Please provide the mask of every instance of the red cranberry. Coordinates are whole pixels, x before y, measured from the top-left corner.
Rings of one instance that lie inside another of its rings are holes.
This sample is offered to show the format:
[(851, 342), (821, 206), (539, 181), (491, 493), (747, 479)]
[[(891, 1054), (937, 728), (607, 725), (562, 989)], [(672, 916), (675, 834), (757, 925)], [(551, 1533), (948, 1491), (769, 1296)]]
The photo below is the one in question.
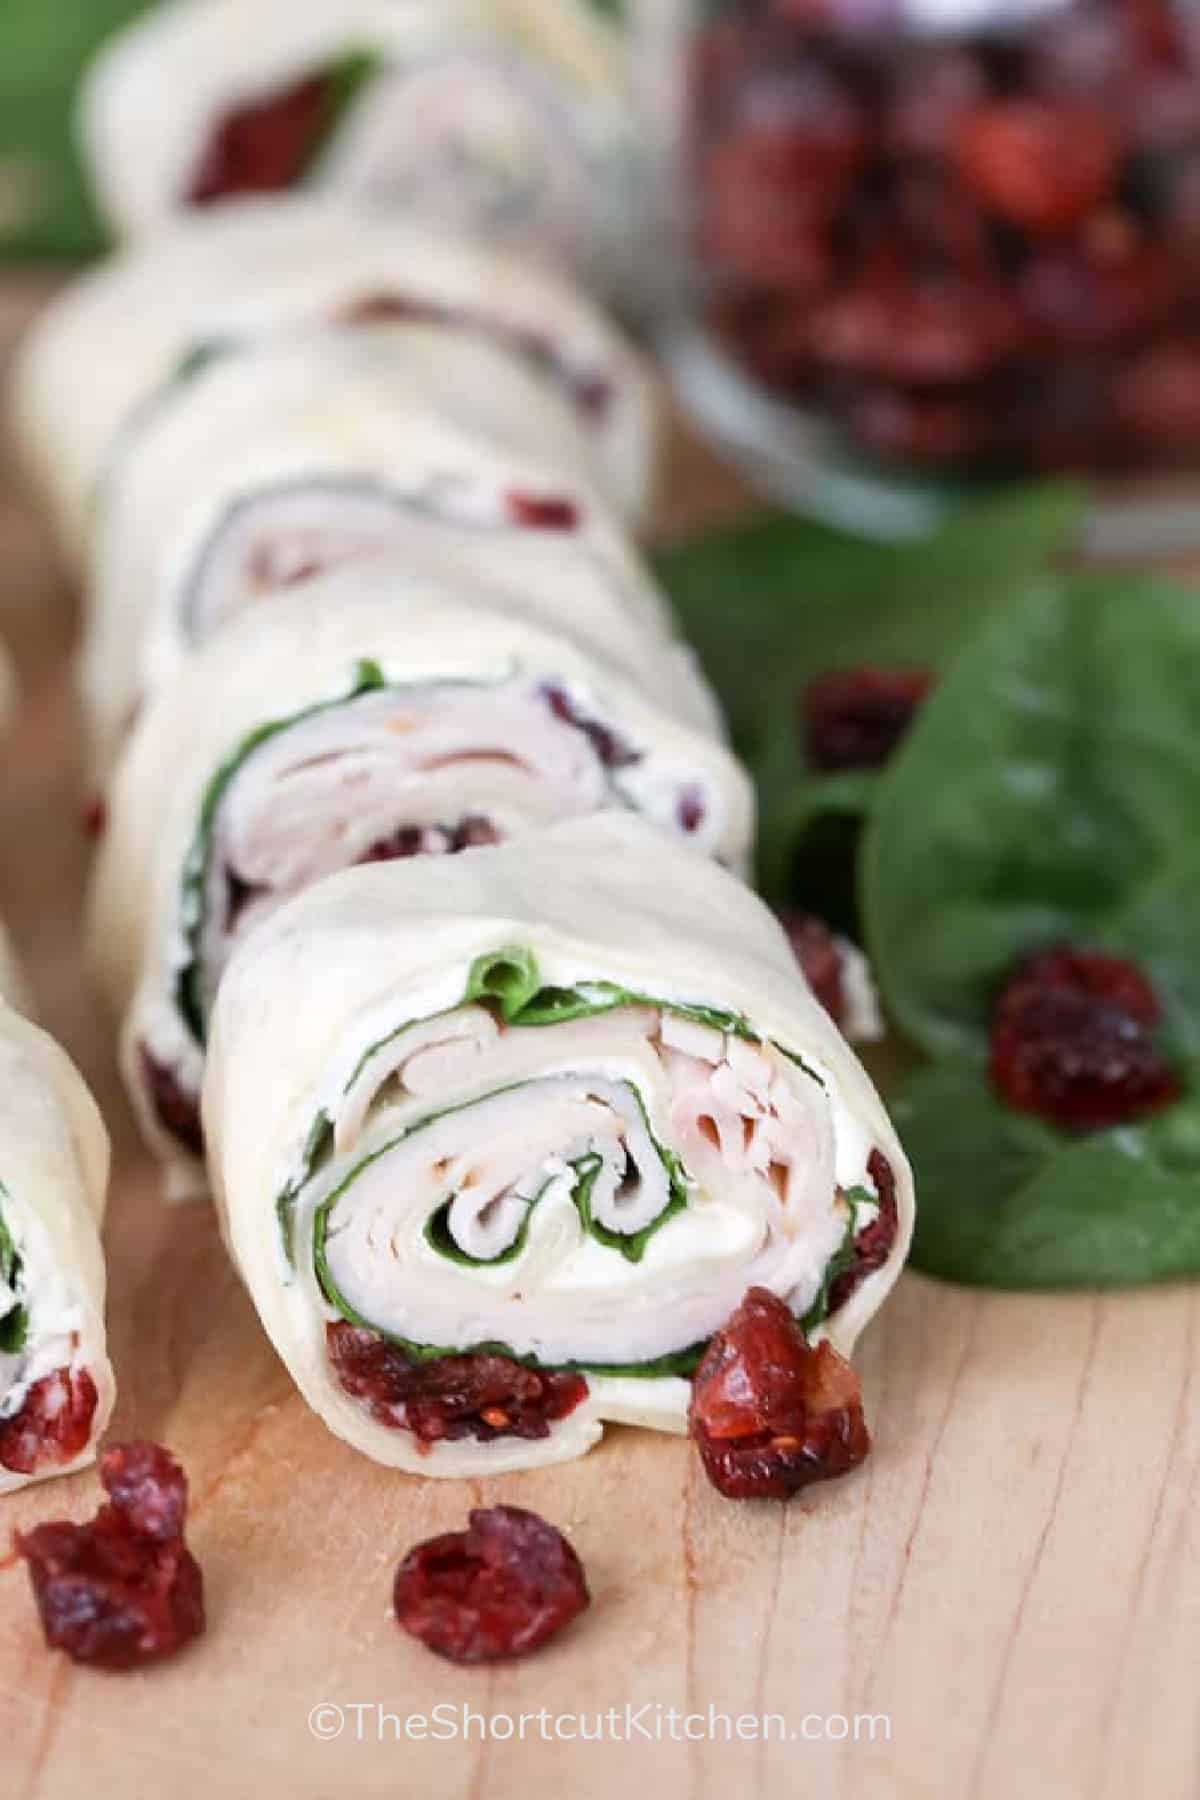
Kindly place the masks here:
[(1001, 990), (993, 1015), (989, 1067), (993, 1083), (1008, 1104), (1068, 1129), (1096, 1129), (1122, 1124), (1157, 1111), (1179, 1098), (1180, 1083), (1150, 1037), (1158, 1016), (1158, 999), (1138, 967), (1105, 953), (1057, 948), (1020, 966)]
[(933, 384), (966, 381), (985, 375), (1018, 346), (1023, 323), (1016, 303), (1003, 288), (989, 278), (964, 274), (920, 278), (908, 270), (882, 266), (865, 272), (855, 285), (815, 311), (809, 330), (813, 355), (822, 363), (860, 375), (879, 374), (898, 381)]
[(302, 172), (318, 139), (330, 99), (330, 83), (324, 75), (316, 75), (233, 111), (220, 122), (192, 179), (187, 201), (193, 205), (204, 205), (226, 197), (254, 192), (273, 192), (290, 187)]
[(557, 1529), (526, 1509), (501, 1506), (471, 1511), (468, 1530), (438, 1536), (415, 1546), (399, 1566), (394, 1585), (394, 1607), (398, 1623), (435, 1653), (457, 1664), (475, 1664), (522, 1656), (541, 1647), (591, 1604), (583, 1568), (577, 1554)]
[(88, 1442), (98, 1401), (97, 1389), (89, 1370), (64, 1367), (32, 1383), (19, 1410), (0, 1422), (0, 1464), (13, 1473), (32, 1474), (50, 1466), (68, 1464), (81, 1454)]
[(1138, 445), (1166, 454), (1186, 454), (1200, 444), (1200, 343), (1166, 340), (1134, 356), (1119, 372), (1114, 383), (1114, 407), (1117, 419)]
[(81, 821), (84, 834), (90, 841), (97, 841), (102, 838), (107, 828), (107, 805), (103, 795), (95, 794), (88, 799), (83, 809)]
[(801, 708), (806, 755), (812, 767), (823, 772), (884, 767), (906, 732), (932, 685), (932, 676), (926, 670), (867, 667), (833, 672), (810, 682), (802, 693)]
[(1038, 235), (1052, 236), (1069, 233), (1103, 202), (1115, 181), (1120, 144), (1107, 118), (1094, 108), (1066, 101), (1055, 104), (1031, 97), (986, 102), (964, 121), (957, 136), (956, 159), (961, 176), (982, 201), (1010, 223)]
[(1056, 247), (1032, 260), (1021, 281), (1021, 298), (1034, 332), (1050, 346), (1092, 349), (1152, 326), (1174, 303), (1178, 282), (1172, 260), (1161, 248), (1140, 242), (1135, 231), (1115, 218), (1095, 230), (1082, 246)]
[(811, 1346), (783, 1300), (756, 1286), (711, 1341), (694, 1379), (689, 1422), (709, 1479), (727, 1498), (785, 1498), (810, 1483), (843, 1475), (863, 1461), (870, 1447), (858, 1380), (850, 1364), (826, 1342)]
[(868, 1160), (867, 1172), (875, 1188), (878, 1204), (877, 1215), (856, 1233), (853, 1245), (853, 1261), (831, 1285), (828, 1302), (830, 1314), (842, 1307), (869, 1276), (887, 1263), (894, 1247), (899, 1229), (899, 1215), (894, 1172), (887, 1158), (876, 1147)]
[(994, 422), (987, 404), (962, 397), (916, 392), (902, 389), (878, 387), (861, 393), (846, 409), (845, 428), (862, 447), (880, 459), (897, 459), (908, 463), (936, 465), (974, 460), (989, 452), (995, 444)]
[(142, 1079), (156, 1119), (165, 1132), (190, 1154), (198, 1157), (204, 1154), (204, 1141), (198, 1097), (185, 1088), (177, 1071), (157, 1059), (144, 1043), (139, 1046), (139, 1060)]
[(73, 1660), (111, 1670), (125, 1670), (171, 1654), (205, 1629), (202, 1574), (182, 1537), (186, 1508), (186, 1477), (169, 1453), (152, 1444), (135, 1443), (110, 1447), (101, 1459), (100, 1476), (110, 1498), (89, 1524), (46, 1523), (16, 1537), (15, 1547), (26, 1563), (48, 1646), (64, 1650)]
[(333, 1369), (345, 1391), (366, 1404), (374, 1420), (386, 1426), (410, 1430), (422, 1445), (470, 1437), (486, 1442), (503, 1437), (539, 1439), (549, 1436), (551, 1424), (569, 1415), (589, 1394), (586, 1379), (577, 1373), (529, 1368), (500, 1354), (468, 1353), (418, 1362), (378, 1333), (339, 1321), (326, 1325), (327, 1349)]
[(505, 497), (506, 510), (511, 521), (521, 527), (533, 529), (567, 532), (578, 529), (580, 521), (578, 507), (573, 500), (560, 496), (532, 494), (512, 489)]
[(798, 912), (784, 914), (782, 921), (793, 951), (809, 986), (820, 1003), (839, 1026), (844, 1016), (843, 955), (836, 940), (826, 924), (814, 915)]

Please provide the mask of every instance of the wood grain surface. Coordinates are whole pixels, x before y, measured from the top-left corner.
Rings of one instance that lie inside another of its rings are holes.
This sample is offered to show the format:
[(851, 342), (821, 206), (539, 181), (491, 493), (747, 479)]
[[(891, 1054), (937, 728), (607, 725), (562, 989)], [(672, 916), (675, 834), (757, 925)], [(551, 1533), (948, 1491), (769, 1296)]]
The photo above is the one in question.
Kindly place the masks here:
[[(78, 962), (77, 915), (88, 850), (79, 826), (83, 788), (69, 678), (73, 606), (41, 527), (7, 472), (0, 490), (0, 625), (19, 657), (25, 700), (0, 787), (0, 903), (33, 975), (42, 1018), (73, 1052), (101, 1098), (117, 1148), (109, 1219), (110, 1329), (121, 1392), (114, 1432), (163, 1438), (186, 1462), (194, 1494), (192, 1535), (209, 1594), (209, 1635), (172, 1666), (122, 1679), (79, 1670), (44, 1649), (20, 1567), (0, 1573), (0, 1700), (5, 1796), (65, 1800), (400, 1796), (748, 1800), (813, 1793), (825, 1800), (1060, 1800), (1183, 1796), (1198, 1793), (1200, 1334), (1194, 1290), (1042, 1298), (978, 1295), (908, 1276), (860, 1353), (876, 1451), (858, 1475), (786, 1506), (731, 1506), (710, 1491), (686, 1443), (616, 1429), (578, 1465), (457, 1487), (394, 1476), (357, 1457), (310, 1416), (259, 1330), (203, 1206), (163, 1211), (117, 1087), (107, 1033), (91, 1007)], [(401, 1636), (388, 1613), (392, 1569), (414, 1539), (460, 1524), (468, 1504), (504, 1499), (536, 1508), (567, 1530), (589, 1569), (594, 1607), (557, 1645), (528, 1663), (490, 1672), (453, 1670)], [(741, 504), (735, 488), (694, 447), (678, 456), (667, 511), (672, 524)], [(90, 1472), (4, 1501), (7, 1526), (92, 1511), (98, 1486)], [(34, 281), (0, 294), (0, 331), (6, 346), (39, 295)], [(611, 1707), (604, 1741), (571, 1741)], [(764, 1716), (757, 1740), (736, 1735), (740, 1715)]]

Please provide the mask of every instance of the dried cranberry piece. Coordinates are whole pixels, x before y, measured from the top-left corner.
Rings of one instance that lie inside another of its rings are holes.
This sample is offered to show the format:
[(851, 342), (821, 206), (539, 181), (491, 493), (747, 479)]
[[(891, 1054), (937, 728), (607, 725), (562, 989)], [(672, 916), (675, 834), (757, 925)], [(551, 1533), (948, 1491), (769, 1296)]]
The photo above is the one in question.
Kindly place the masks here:
[(98, 1393), (90, 1370), (64, 1367), (32, 1383), (19, 1410), (0, 1422), (0, 1464), (14, 1473), (31, 1474), (50, 1465), (64, 1465), (74, 1460), (87, 1445), (98, 1401)]
[(88, 1525), (49, 1522), (15, 1538), (16, 1550), (25, 1559), (48, 1646), (63, 1649), (73, 1660), (113, 1670), (125, 1670), (173, 1653), (205, 1629), (202, 1574), (181, 1536), (186, 1512), (186, 1477), (169, 1453), (149, 1443), (112, 1446), (101, 1459), (100, 1476), (110, 1498)]
[(177, 1071), (157, 1059), (143, 1042), (138, 1049), (141, 1077), (156, 1119), (166, 1133), (192, 1155), (203, 1156), (204, 1142), (198, 1097), (184, 1087)]
[(579, 525), (579, 508), (573, 500), (560, 496), (531, 494), (520, 490), (512, 490), (505, 497), (505, 505), (510, 520), (524, 528), (558, 531), (575, 531)]
[(1021, 279), (1020, 294), (1033, 331), (1047, 346), (1089, 350), (1149, 328), (1172, 307), (1179, 283), (1172, 259), (1162, 248), (1142, 242), (1138, 234), (1116, 217), (1092, 232), (1083, 246), (1054, 247), (1032, 261)]
[(1159, 1015), (1157, 997), (1137, 966), (1103, 953), (1057, 948), (1020, 966), (1000, 993), (993, 1016), (988, 1067), (993, 1084), (1008, 1104), (1068, 1129), (1088, 1130), (1118, 1125), (1158, 1111), (1179, 1097), (1180, 1082), (1150, 1037)]
[(394, 1586), (394, 1608), (399, 1625), (441, 1657), (460, 1664), (476, 1664), (525, 1655), (546, 1643), (591, 1603), (584, 1572), (576, 1552), (557, 1529), (532, 1512), (511, 1505), (471, 1510), (467, 1531), (443, 1534), (415, 1546), (399, 1565)]
[(107, 812), (107, 803), (102, 795), (96, 794), (87, 799), (82, 812), (81, 823), (84, 834), (90, 841), (97, 841), (102, 838), (107, 828), (108, 817)]
[(582, 1374), (531, 1368), (498, 1354), (468, 1353), (418, 1362), (380, 1334), (339, 1321), (326, 1326), (327, 1353), (344, 1390), (367, 1405), (372, 1417), (382, 1425), (410, 1430), (422, 1445), (470, 1437), (486, 1442), (502, 1437), (541, 1439), (549, 1435), (551, 1424), (569, 1415), (588, 1395), (588, 1385)]
[(914, 61), (911, 67), (901, 72), (888, 104), (884, 133), (889, 151), (903, 157), (930, 158), (942, 156), (949, 148), (960, 125), (985, 96), (985, 79), (977, 60), (958, 49), (935, 51)]
[(1051, 236), (1069, 233), (1103, 202), (1114, 182), (1120, 153), (1119, 140), (1104, 114), (1089, 106), (1065, 100), (1053, 104), (1039, 98), (1012, 98), (987, 102), (966, 118), (956, 137), (956, 164), (963, 179), (984, 203), (1013, 224), (1034, 234)]
[(875, 374), (914, 384), (955, 383), (974, 379), (991, 371), (1018, 347), (1024, 326), (1019, 307), (1009, 293), (990, 275), (962, 271), (940, 275), (922, 275), (894, 263), (890, 253), (887, 262), (863, 271), (854, 285), (817, 310), (808, 327), (813, 354), (821, 363), (859, 375)]
[(870, 1447), (858, 1380), (850, 1364), (826, 1342), (811, 1346), (785, 1303), (766, 1289), (754, 1287), (709, 1345), (694, 1378), (689, 1423), (709, 1479), (722, 1494), (731, 1498), (785, 1498), (810, 1483), (843, 1475), (863, 1461)]
[(400, 860), (428, 853), (427, 838), (427, 828), (416, 826), (402, 826), (388, 837), (372, 843), (358, 860), (360, 864), (367, 864)]
[(501, 841), (500, 834), (488, 819), (480, 815), (467, 815), (453, 827), (429, 826), (401, 826), (390, 837), (375, 841), (358, 859), (360, 865), (434, 854), (455, 854), (466, 849), (497, 844)]
[(887, 1263), (895, 1244), (899, 1228), (899, 1215), (894, 1172), (889, 1161), (876, 1147), (868, 1159), (867, 1172), (875, 1188), (878, 1204), (877, 1215), (856, 1233), (853, 1245), (853, 1261), (831, 1285), (827, 1310), (831, 1313), (842, 1307), (868, 1276)]
[(471, 848), (495, 846), (501, 842), (500, 834), (489, 820), (479, 815), (468, 815), (453, 829), (451, 850), (455, 853)]
[(588, 739), (601, 763), (608, 769), (630, 766), (641, 761), (641, 754), (623, 742), (617, 733), (610, 727), (585, 715), (565, 689), (548, 684), (542, 690), (544, 697), (557, 718), (581, 731)]
[(976, 459), (994, 448), (993, 410), (986, 401), (972, 401), (960, 394), (951, 396), (880, 387), (863, 392), (848, 405), (845, 417), (846, 430), (870, 453), (883, 459), (896, 458), (905, 462), (934, 465)]
[(1167, 341), (1150, 347), (1130, 360), (1116, 376), (1113, 392), (1114, 411), (1120, 425), (1140, 447), (1151, 449), (1160, 456), (1189, 455), (1200, 443), (1200, 344)]
[(330, 97), (330, 82), (324, 74), (317, 74), (229, 113), (217, 127), (193, 177), (187, 198), (190, 205), (202, 206), (229, 196), (254, 192), (273, 192), (290, 187), (301, 173), (321, 131)]
[(843, 956), (837, 941), (825, 923), (814, 915), (800, 912), (792, 912), (783, 916), (782, 922), (795, 956), (808, 983), (816, 997), (835, 1022), (840, 1024), (844, 1015)]
[(1100, 949), (1055, 945), (1025, 960), (1003, 988), (997, 1006), (997, 1016), (1018, 1011), (1030, 990), (1064, 989), (1107, 1002), (1123, 1010), (1144, 1027), (1151, 1030), (1161, 1022), (1161, 1005), (1151, 982), (1138, 966), (1125, 958)]
[(809, 682), (801, 697), (802, 726), (807, 757), (812, 767), (824, 772), (853, 769), (879, 768), (885, 765), (907, 731), (933, 683), (929, 671), (916, 669), (888, 669), (866, 665), (859, 668), (833, 672)]

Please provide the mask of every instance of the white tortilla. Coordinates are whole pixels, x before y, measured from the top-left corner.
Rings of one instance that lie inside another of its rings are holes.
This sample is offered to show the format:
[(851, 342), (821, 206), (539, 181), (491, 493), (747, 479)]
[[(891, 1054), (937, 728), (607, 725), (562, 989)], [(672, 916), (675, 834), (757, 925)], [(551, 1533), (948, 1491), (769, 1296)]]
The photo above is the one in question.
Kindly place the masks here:
[(203, 211), (137, 248), (118, 254), (75, 282), (38, 318), (17, 359), (12, 397), (17, 440), (32, 478), (45, 496), (68, 551), (84, 556), (99, 490), (114, 461), (129, 449), (147, 417), (179, 396), (172, 380), (185, 357), (201, 345), (243, 345), (287, 329), (326, 323), (357, 303), (389, 297), (466, 313), (502, 334), (539, 334), (554, 347), (560, 372), (543, 376), (557, 394), (585, 394), (597, 383), (608, 396), (605, 406), (579, 406), (580, 422), (594, 448), (594, 483), (625, 517), (637, 523), (649, 514), (654, 476), (657, 407), (647, 366), (600, 311), (565, 280), (518, 257), (421, 226), (315, 197), (244, 200)]
[(109, 1164), (109, 1140), (93, 1098), (66, 1055), (44, 1032), (0, 1001), (0, 1213), (23, 1263), (22, 1303), (30, 1310), (30, 1331), (25, 1347), (13, 1356), (0, 1352), (0, 1416), (17, 1413), (32, 1383), (63, 1368), (89, 1371), (98, 1393), (88, 1444), (76, 1458), (23, 1475), (0, 1466), (0, 1495), (53, 1475), (69, 1473), (92, 1462), (113, 1406), (116, 1385), (106, 1349), (104, 1318), (105, 1270), (99, 1232), (105, 1206)]
[[(215, 774), (253, 731), (348, 697), (364, 659), (418, 698), (436, 721), (440, 693), (480, 695), (480, 705), (501, 707), (483, 744), (451, 737), (441, 761), (395, 777), (357, 734), (350, 738), (375, 784), (346, 809), (338, 796), (341, 765), (331, 764), (334, 817), (347, 819), (345, 855), (363, 853), (353, 834), (372, 822), (368, 842), (403, 824), (431, 825), (481, 814), (498, 819), (506, 835), (523, 835), (570, 811), (628, 805), (646, 811), (672, 833), (690, 830), (704, 850), (740, 869), (748, 858), (753, 832), (753, 793), (746, 774), (713, 735), (685, 724), (634, 682), (629, 657), (641, 654), (643, 677), (651, 674), (655, 643), (635, 631), (626, 657), (614, 628), (606, 640), (614, 654), (601, 658), (527, 604), (468, 602), (433, 577), (415, 583), (408, 564), (383, 558), (321, 577), (291, 593), (277, 594), (226, 626), (162, 688), (138, 721), (115, 775), (89, 905), (89, 943), (94, 972), (115, 1011), (128, 1010), (123, 1038), (126, 1075), (151, 1140), (170, 1152), (153, 1123), (139, 1063), (143, 1043), (197, 1086), (202, 1052), (182, 1023), (173, 994), (183, 952), (180, 885), (206, 790)], [(537, 694), (547, 686), (571, 693), (578, 713), (610, 729), (641, 760), (605, 773), (583, 733), (558, 721)], [(680, 809), (686, 794), (702, 795), (702, 818), (685, 826)], [(571, 764), (548, 786), (539, 773), (548, 757), (555, 768), (565, 755)], [(530, 721), (540, 740), (549, 731), (554, 743), (525, 751)], [(296, 741), (280, 736), (258, 755), (261, 760)], [(291, 793), (286, 769), (275, 775), (281, 797)], [(330, 760), (326, 744), (316, 763), (319, 779)]]
[[(582, 581), (609, 589), (612, 605), (659, 639), (668, 632), (668, 609), (588, 480), (592, 449), (576, 414), (520, 361), (483, 339), (422, 325), (379, 324), (355, 329), (327, 327), (281, 335), (229, 358), (219, 357), (192, 378), (174, 403), (158, 408), (116, 463), (105, 486), (92, 563), (81, 680), (97, 759), (107, 767), (137, 705), (212, 628), (200, 608), (218, 581), (209, 573), (241, 530), (246, 560), (256, 514), (260, 544), (283, 545), (325, 525), (325, 556), (333, 563), (386, 548), (462, 572), (468, 586), (540, 584), (569, 628), (571, 590)], [(579, 521), (570, 531), (519, 527), (504, 509), (508, 494), (568, 503)], [(704, 690), (701, 717), (713, 718)]]
[(108, 41), (85, 78), (79, 109), (79, 140), (102, 210), (122, 237), (152, 234), (189, 205), (189, 189), (215, 130), (230, 111), (281, 92), (355, 54), (371, 52), (384, 66), (359, 93), (301, 185), (361, 200), (545, 255), (603, 280), (620, 248), (619, 223), (630, 208), (635, 131), (622, 35), (585, 0), (352, 0), (298, 7), (292, 0), (177, 0), (146, 13)]
[[(898, 1276), (913, 1227), (912, 1175), (881, 1103), (864, 1071), (800, 976), (787, 941), (767, 908), (727, 873), (626, 815), (597, 815), (497, 850), (348, 871), (316, 885), (261, 927), (236, 956), (219, 989), (203, 1100), (212, 1176), (226, 1240), (272, 1341), (309, 1403), (338, 1435), (378, 1461), (425, 1475), (471, 1476), (563, 1460), (591, 1447), (607, 1419), (683, 1431), (690, 1387), (677, 1376), (589, 1377), (589, 1397), (542, 1440), (445, 1441), (423, 1454), (407, 1431), (376, 1422), (330, 1373), (323, 1333), (337, 1314), (318, 1287), (310, 1249), (317, 1205), (331, 1202), (327, 1259), (388, 1314), (387, 1330), (455, 1350), (493, 1337), (526, 1354), (620, 1363), (685, 1345), (716, 1330), (751, 1281), (765, 1280), (802, 1316), (821, 1282), (837, 1188), (870, 1184), (866, 1163), (878, 1148), (894, 1172), (900, 1226), (891, 1256), (817, 1330), (846, 1355)], [(686, 1208), (664, 1222), (639, 1263), (584, 1239), (571, 1204), (555, 1189), (549, 1217), (532, 1212), (524, 1247), (510, 1264), (465, 1269), (438, 1254), (407, 1214), (428, 1181), (451, 1167), (461, 1200), (511, 1142), (510, 1123), (490, 1100), (496, 1057), (507, 1057), (504, 1104), (520, 1107), (522, 1149), (563, 1109), (614, 1083), (635, 1089), (658, 1141), (679, 1153), (693, 1183)], [(762, 1119), (734, 1078), (735, 1063), (752, 1087), (760, 1050), (708, 1026), (676, 1020), (669, 1055), (646, 1050), (644, 1007), (621, 1007), (588, 1022), (508, 1028), (465, 1059), (453, 1038), (484, 1029), (460, 1007), (475, 959), (517, 951), (533, 955), (541, 983), (562, 989), (600, 980), (654, 999), (742, 1016), (757, 1035), (803, 1058), (803, 1071), (773, 1050), (769, 1112), (791, 1158), (777, 1201), (753, 1198), (770, 1184), (744, 1186), (741, 1128), (729, 1137), (729, 1166), (703, 1147), (693, 1109), (665, 1101), (661, 1062), (688, 1070), (711, 1057), (713, 1086)], [(306, 1142), (322, 1112), (334, 1128), (330, 1157), (305, 1181)], [(275, 1203), (292, 1186), (294, 1264), (284, 1249)], [(431, 1114), (441, 1116), (398, 1150), (385, 1147)], [(355, 1201), (355, 1183), (376, 1179), (368, 1200)]]

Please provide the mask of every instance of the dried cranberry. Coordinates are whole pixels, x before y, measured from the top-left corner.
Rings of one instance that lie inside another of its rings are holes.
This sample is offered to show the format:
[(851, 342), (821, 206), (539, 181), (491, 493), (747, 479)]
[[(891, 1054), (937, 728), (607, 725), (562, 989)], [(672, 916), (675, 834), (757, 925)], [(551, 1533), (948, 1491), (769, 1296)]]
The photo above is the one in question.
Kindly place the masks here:
[(156, 1058), (146, 1044), (142, 1042), (138, 1051), (141, 1075), (155, 1118), (164, 1131), (192, 1155), (203, 1156), (204, 1140), (198, 1098), (184, 1087), (177, 1071)]
[(0, 1465), (14, 1473), (31, 1474), (53, 1465), (65, 1465), (77, 1458), (87, 1445), (99, 1395), (89, 1370), (64, 1367), (32, 1383), (18, 1412), (0, 1421)]
[(623, 742), (612, 728), (587, 716), (565, 690), (552, 684), (543, 688), (544, 697), (557, 718), (581, 731), (588, 739), (601, 763), (608, 769), (630, 766), (641, 761), (641, 754)]
[(511, 490), (505, 497), (506, 510), (511, 521), (524, 528), (558, 531), (575, 531), (580, 523), (578, 506), (573, 500), (560, 496), (531, 494), (520, 490)]
[(992, 447), (994, 429), (991, 411), (985, 402), (972, 402), (959, 394), (951, 396), (880, 387), (864, 391), (848, 405), (845, 416), (846, 428), (864, 449), (881, 458), (897, 458), (909, 463), (940, 464), (978, 458)]
[(1011, 353), (1020, 341), (1023, 324), (1018, 305), (991, 276), (964, 271), (954, 274), (921, 276), (912, 271), (892, 266), (863, 271), (857, 282), (816, 312), (809, 327), (813, 355), (822, 363), (860, 375), (880, 374), (899, 381), (934, 384), (970, 380), (986, 374)]
[(833, 672), (809, 682), (800, 699), (806, 755), (812, 767), (823, 772), (883, 767), (902, 739), (930, 689), (932, 677), (928, 671), (913, 669), (887, 669), (866, 665), (859, 668)]
[(358, 860), (362, 864), (367, 864), (400, 860), (428, 853), (428, 832), (426, 828), (417, 826), (403, 826), (386, 838), (378, 840), (371, 844)]
[(1200, 442), (1200, 344), (1168, 341), (1152, 346), (1131, 359), (1119, 372), (1114, 383), (1113, 397), (1116, 419), (1139, 447), (1164, 455), (1188, 455)]
[(443, 1534), (415, 1546), (399, 1565), (394, 1586), (394, 1608), (399, 1625), (441, 1657), (460, 1664), (476, 1664), (524, 1655), (541, 1647), (591, 1603), (582, 1564), (574, 1550), (557, 1529), (530, 1511), (510, 1505), (471, 1510), (467, 1531)]
[(938, 157), (948, 149), (960, 124), (985, 95), (984, 76), (977, 62), (969, 54), (956, 50), (936, 51), (915, 61), (912, 67), (902, 71), (890, 100), (885, 126), (888, 150), (903, 157)]
[(1137, 966), (1103, 953), (1056, 948), (1020, 966), (1000, 993), (993, 1016), (988, 1067), (994, 1085), (1008, 1104), (1069, 1129), (1095, 1129), (1121, 1124), (1159, 1110), (1179, 1097), (1179, 1082), (1150, 1035), (1159, 1015), (1157, 997)]
[(755, 1286), (709, 1345), (694, 1378), (689, 1421), (709, 1479), (727, 1498), (785, 1498), (810, 1483), (843, 1475), (863, 1461), (870, 1447), (857, 1377), (849, 1363), (826, 1342), (811, 1346), (785, 1303), (767, 1290)]
[(1152, 984), (1139, 967), (1127, 959), (1100, 949), (1055, 945), (1028, 958), (1007, 981), (997, 1004), (997, 1016), (1018, 1010), (1030, 990), (1064, 989), (1113, 1004), (1149, 1030), (1161, 1022), (1161, 1005)]
[(83, 809), (81, 823), (84, 834), (89, 840), (96, 841), (103, 837), (107, 827), (107, 805), (103, 795), (95, 794), (88, 799)]
[(470, 1437), (486, 1442), (503, 1437), (539, 1439), (549, 1436), (551, 1424), (569, 1415), (588, 1395), (588, 1385), (582, 1374), (530, 1368), (502, 1355), (472, 1352), (418, 1362), (380, 1334), (339, 1321), (326, 1326), (327, 1350), (335, 1372), (344, 1390), (367, 1405), (373, 1419), (386, 1426), (410, 1430), (422, 1445)]
[(110, 1498), (89, 1524), (47, 1523), (15, 1538), (16, 1550), (25, 1558), (48, 1645), (62, 1649), (76, 1661), (114, 1670), (125, 1670), (175, 1652), (205, 1628), (201, 1570), (182, 1539), (186, 1507), (186, 1477), (168, 1453), (153, 1444), (135, 1443), (110, 1447), (101, 1459), (100, 1476)]
[(1150, 327), (1167, 312), (1175, 300), (1178, 283), (1172, 260), (1161, 248), (1140, 241), (1138, 234), (1114, 217), (1102, 231), (1098, 224), (1083, 246), (1055, 247), (1035, 259), (1022, 276), (1020, 292), (1033, 332), (1049, 347), (1092, 349)]
[(189, 204), (200, 206), (227, 197), (254, 192), (274, 192), (289, 187), (302, 172), (319, 136), (330, 100), (330, 83), (326, 76), (318, 74), (231, 112), (219, 123), (192, 180), (188, 195)]
[(797, 912), (784, 915), (782, 922), (797, 960), (814, 995), (836, 1023), (841, 1023), (844, 1014), (843, 965), (842, 951), (826, 924), (814, 915)]
[(899, 1218), (894, 1171), (886, 1157), (876, 1147), (868, 1159), (867, 1172), (875, 1188), (878, 1204), (877, 1215), (856, 1233), (853, 1244), (853, 1261), (831, 1285), (827, 1308), (831, 1313), (842, 1307), (867, 1277), (886, 1264), (893, 1250), (899, 1230)]
[(468, 815), (453, 829), (451, 849), (455, 853), (472, 848), (495, 846), (501, 842), (500, 834), (490, 820), (478, 815)]
[(1094, 108), (1064, 100), (1054, 104), (1035, 98), (1013, 98), (985, 103), (965, 119), (956, 137), (956, 161), (961, 176), (980, 199), (1012, 224), (1039, 235), (1068, 234), (1105, 200), (1115, 179), (1120, 146), (1109, 120)]

